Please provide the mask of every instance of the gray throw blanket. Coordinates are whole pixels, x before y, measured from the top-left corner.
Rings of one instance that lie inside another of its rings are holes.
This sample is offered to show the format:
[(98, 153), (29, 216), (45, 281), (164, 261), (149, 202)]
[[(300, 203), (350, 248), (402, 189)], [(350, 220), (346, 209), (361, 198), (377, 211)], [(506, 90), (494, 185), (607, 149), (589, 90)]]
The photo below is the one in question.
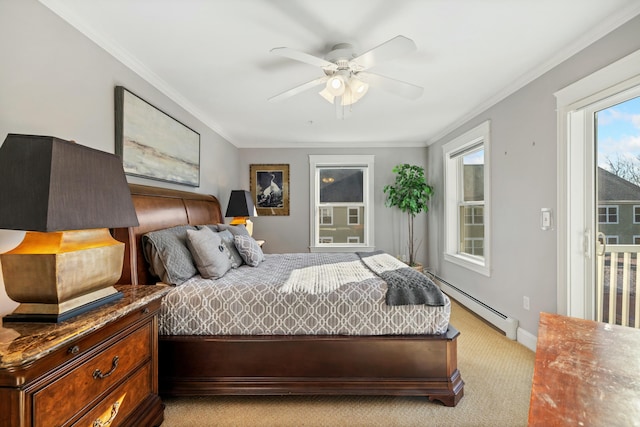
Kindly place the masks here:
[(386, 295), (386, 303), (391, 306), (424, 304), (430, 306), (444, 306), (445, 304), (443, 293), (431, 279), (388, 254), (382, 251), (376, 251), (372, 252), (357, 252), (358, 255), (364, 264), (374, 273), (387, 282), (388, 288)]

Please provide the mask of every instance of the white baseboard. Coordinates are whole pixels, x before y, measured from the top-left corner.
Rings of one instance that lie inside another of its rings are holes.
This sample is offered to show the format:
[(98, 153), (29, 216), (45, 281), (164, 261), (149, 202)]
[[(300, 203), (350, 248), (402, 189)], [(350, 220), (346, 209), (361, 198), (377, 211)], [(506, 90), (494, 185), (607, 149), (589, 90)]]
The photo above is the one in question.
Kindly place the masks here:
[(447, 282), (436, 276), (433, 279), (445, 293), (499, 329), (503, 331), (508, 338), (519, 341), (518, 333), (521, 329), (518, 326), (518, 320), (507, 316), (497, 311)]
[(521, 328), (518, 328), (517, 335), (517, 341), (526, 347), (535, 352), (537, 343), (537, 336)]
[(445, 293), (496, 327), (504, 332), (507, 337), (518, 342), (531, 350), (535, 352), (537, 343), (537, 336), (518, 326), (518, 320), (514, 319), (502, 314), (449, 283), (438, 277), (432, 275), (431, 277)]

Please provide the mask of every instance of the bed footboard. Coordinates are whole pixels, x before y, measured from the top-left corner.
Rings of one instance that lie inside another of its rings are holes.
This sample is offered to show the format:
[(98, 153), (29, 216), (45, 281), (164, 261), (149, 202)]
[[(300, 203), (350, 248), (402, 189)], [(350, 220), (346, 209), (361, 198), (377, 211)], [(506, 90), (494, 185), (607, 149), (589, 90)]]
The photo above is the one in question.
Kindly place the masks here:
[(285, 395), (289, 394), (362, 395), (391, 395), (424, 396), (454, 407), (462, 397), (464, 384), (457, 368), (457, 339), (459, 332), (451, 325), (445, 335), (398, 336), (161, 336), (159, 344), (159, 386), (161, 395)]

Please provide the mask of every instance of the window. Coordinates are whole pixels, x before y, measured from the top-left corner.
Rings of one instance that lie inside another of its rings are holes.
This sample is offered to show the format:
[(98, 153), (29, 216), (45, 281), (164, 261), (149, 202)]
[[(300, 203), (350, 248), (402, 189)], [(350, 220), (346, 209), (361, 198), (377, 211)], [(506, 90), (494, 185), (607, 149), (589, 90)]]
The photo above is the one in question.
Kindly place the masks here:
[(490, 194), (490, 157), (490, 122), (487, 121), (444, 145), (445, 191), (445, 259), (449, 261), (489, 276), (490, 272), (490, 235), (489, 230)]
[(633, 209), (634, 224), (640, 223), (640, 205), (635, 205), (634, 204)]
[(602, 205), (598, 207), (598, 222), (601, 224), (618, 224), (618, 205)]
[(331, 207), (320, 207), (319, 210), (319, 217), (320, 225), (333, 225), (333, 208)]
[(615, 235), (608, 235), (605, 237), (607, 245), (611, 244), (612, 245), (618, 244), (619, 240), (619, 236)]
[(348, 225), (359, 225), (360, 223), (360, 208), (358, 207), (349, 207), (347, 213), (348, 216), (347, 221)]
[(344, 156), (322, 155), (310, 155), (311, 233), (311, 241), (310, 248), (311, 252), (357, 250), (374, 250), (373, 235), (373, 176), (374, 156), (362, 155)]

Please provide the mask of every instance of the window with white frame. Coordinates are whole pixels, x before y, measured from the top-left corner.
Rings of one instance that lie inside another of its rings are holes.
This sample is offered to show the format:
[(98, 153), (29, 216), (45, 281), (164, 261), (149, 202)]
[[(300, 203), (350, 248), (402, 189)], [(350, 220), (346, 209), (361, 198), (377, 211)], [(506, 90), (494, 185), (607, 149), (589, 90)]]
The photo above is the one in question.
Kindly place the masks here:
[(445, 179), (445, 260), (465, 267), (488, 276), (490, 276), (490, 122), (487, 121), (451, 141), (443, 146)]
[(360, 223), (360, 214), (361, 208), (359, 207), (348, 207), (347, 210), (347, 224), (350, 225), (359, 225)]
[(634, 225), (640, 223), (640, 205), (634, 205), (633, 208)]
[(320, 207), (319, 210), (319, 221), (320, 225), (333, 225), (333, 209), (332, 207), (328, 207), (324, 206), (326, 207)]
[(311, 252), (357, 250), (374, 250), (373, 233), (373, 179), (374, 155), (349, 155), (345, 156), (325, 155), (309, 155), (310, 166), (311, 224), (310, 248)]
[(605, 236), (606, 243), (610, 245), (615, 245), (619, 243), (619, 236), (615, 235), (609, 235)]
[(600, 205), (598, 208), (598, 222), (601, 224), (618, 224), (618, 205)]

